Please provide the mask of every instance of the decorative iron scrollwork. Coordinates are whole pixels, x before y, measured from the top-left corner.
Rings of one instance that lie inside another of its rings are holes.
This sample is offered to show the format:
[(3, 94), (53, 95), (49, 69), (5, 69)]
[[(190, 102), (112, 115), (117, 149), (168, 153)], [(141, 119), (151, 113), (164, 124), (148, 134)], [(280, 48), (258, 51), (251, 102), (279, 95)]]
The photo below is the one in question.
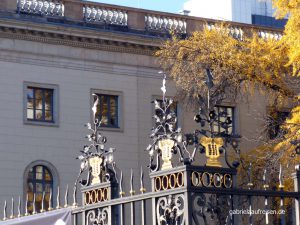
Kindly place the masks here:
[(156, 207), (157, 213), (156, 211), (157, 219), (157, 223), (160, 225), (178, 225), (183, 224), (184, 219), (184, 203), (185, 205), (184, 199), (184, 195), (182, 194), (181, 194), (173, 196), (171, 195), (167, 197), (162, 197), (157, 200)]
[(105, 143), (107, 142), (107, 138), (100, 133), (99, 129), (101, 125), (101, 122), (96, 116), (97, 107), (99, 103), (99, 99), (97, 95), (93, 94), (95, 100), (92, 108), (93, 114), (93, 124), (89, 123), (85, 125), (90, 132), (86, 137), (90, 143), (89, 145), (85, 145), (82, 151), (79, 152), (83, 153), (77, 157), (81, 162), (80, 170), (78, 176), (76, 180), (75, 185), (76, 186), (79, 179), (83, 172), (87, 170), (87, 178), (78, 182), (83, 186), (86, 186), (98, 184), (105, 182), (116, 180), (115, 164), (113, 154), (115, 150), (114, 148), (105, 149)]
[(109, 211), (108, 207), (107, 207), (100, 209), (96, 209), (89, 211), (86, 215), (86, 225), (108, 225), (109, 217)]
[(185, 186), (184, 185), (184, 174), (183, 172), (179, 172), (177, 173), (167, 174), (167, 175), (155, 177), (154, 180), (154, 189), (156, 192), (159, 191), (172, 189)]
[(163, 84), (161, 88), (163, 94), (163, 98), (161, 104), (156, 99), (154, 102), (156, 114), (153, 117), (155, 121), (155, 125), (152, 130), (150, 137), (154, 142), (148, 146), (146, 150), (147, 150), (150, 156), (150, 162), (149, 167), (151, 172), (160, 170), (164, 170), (173, 168), (172, 159), (175, 154), (179, 153), (179, 161), (184, 164), (189, 164), (193, 161), (196, 150), (196, 147), (191, 155), (187, 149), (187, 142), (182, 140), (182, 132), (180, 127), (176, 128), (177, 117), (171, 106), (174, 104), (173, 99), (166, 98), (166, 75), (164, 75)]
[(98, 188), (100, 189), (96, 189), (88, 191), (84, 193), (84, 204), (87, 205), (95, 204), (100, 202), (107, 201), (111, 198), (110, 197), (109, 188)]
[(192, 216), (193, 224), (199, 225), (202, 224), (208, 225), (209, 224), (227, 224), (226, 222), (228, 219), (228, 214), (231, 204), (231, 200), (230, 196), (223, 195), (209, 194), (192, 193), (191, 197), (192, 201)]
[(225, 188), (232, 188), (233, 183), (233, 179), (232, 174), (211, 173), (209, 172), (201, 172), (193, 171), (191, 175), (191, 182), (192, 186), (197, 187), (206, 187)]

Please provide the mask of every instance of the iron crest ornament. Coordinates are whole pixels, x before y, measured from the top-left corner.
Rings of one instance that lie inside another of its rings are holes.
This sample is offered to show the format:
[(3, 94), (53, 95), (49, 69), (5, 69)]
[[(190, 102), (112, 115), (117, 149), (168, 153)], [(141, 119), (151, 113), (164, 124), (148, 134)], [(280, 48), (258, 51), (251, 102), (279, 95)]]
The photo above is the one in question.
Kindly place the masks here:
[(190, 164), (193, 160), (195, 153), (196, 147), (191, 155), (187, 150), (187, 143), (183, 141), (181, 128), (177, 126), (177, 117), (174, 111), (171, 106), (176, 103), (174, 103), (173, 99), (166, 98), (166, 74), (164, 76), (161, 89), (163, 94), (161, 103), (157, 100), (153, 101), (155, 109), (155, 114), (153, 117), (155, 121), (155, 125), (152, 129), (152, 132), (150, 136), (153, 142), (145, 149), (149, 152), (150, 160), (149, 167), (151, 172), (162, 170), (172, 169), (173, 167), (172, 161), (175, 154), (179, 153), (179, 162), (186, 164)]
[[(81, 155), (77, 157), (81, 162), (80, 170), (77, 178), (75, 184), (76, 186), (78, 181), (82, 186), (86, 186), (99, 184), (105, 182), (112, 181), (116, 179), (115, 165), (113, 153), (114, 153), (115, 149), (113, 148), (106, 149), (105, 145), (108, 139), (100, 133), (99, 129), (101, 126), (101, 120), (96, 117), (97, 109), (99, 103), (99, 99), (97, 95), (93, 93), (94, 99), (94, 103), (92, 108), (93, 116), (93, 124), (89, 123), (85, 124), (85, 125), (90, 132), (86, 137), (90, 143), (87, 145), (85, 145), (81, 151)], [(87, 172), (87, 178), (79, 181), (79, 179), (84, 172)]]

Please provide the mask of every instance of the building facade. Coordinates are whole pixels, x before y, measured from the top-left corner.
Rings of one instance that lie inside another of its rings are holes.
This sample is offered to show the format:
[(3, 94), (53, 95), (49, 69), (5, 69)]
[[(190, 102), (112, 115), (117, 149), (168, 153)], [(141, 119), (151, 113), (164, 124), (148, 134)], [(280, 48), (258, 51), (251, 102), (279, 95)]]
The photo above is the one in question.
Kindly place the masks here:
[[(80, 164), (75, 158), (86, 143), (84, 123), (91, 121), (92, 109), (96, 94), (99, 98), (98, 117), (104, 121), (101, 130), (108, 138), (107, 145), (116, 148), (115, 157), (117, 168), (122, 169), (126, 178), (130, 177), (130, 168), (138, 175), (141, 167), (147, 171), (148, 159), (145, 149), (149, 143), (149, 136), (153, 123), (154, 106), (150, 103), (155, 99), (161, 99), (161, 88), (162, 77), (159, 73), (159, 64), (153, 54), (169, 36), (171, 30), (186, 35), (196, 30), (200, 30), (208, 24), (213, 24), (215, 20), (205, 20), (201, 18), (138, 9), (77, 0), (51, 1), (19, 1), (3, 0), (0, 4), (0, 100), (1, 104), (0, 117), (0, 202), (19, 196), (23, 199), (28, 198), (29, 203), (33, 201), (33, 192), (37, 197), (36, 201), (41, 201), (42, 191), (49, 195), (51, 189), (56, 195), (58, 187), (62, 190), (69, 184), (73, 184)], [(256, 115), (262, 116), (267, 113), (268, 103), (260, 96), (255, 96), (247, 103), (226, 102), (217, 110), (229, 110), (234, 124), (233, 134), (247, 138), (241, 140), (241, 148), (245, 151), (254, 147), (258, 144), (249, 140), (254, 139), (262, 126), (261, 121), (253, 119)], [(191, 133), (198, 126), (193, 120), (194, 110), (185, 108), (182, 103), (178, 101), (176, 108), (178, 123), (185, 133)], [(280, 30), (256, 27), (258, 33), (264, 37), (275, 37), (281, 34)], [(240, 36), (251, 26), (232, 23), (233, 33)], [(167, 97), (174, 97), (177, 92), (173, 82), (167, 81)], [(125, 186), (126, 192), (130, 188)]]
[(276, 20), (274, 15), (275, 11), (272, 5), (272, 0), (216, 0), (210, 1), (200, 0), (188, 0), (184, 5), (184, 9), (192, 16), (196, 16), (213, 19), (224, 20), (257, 25), (261, 26), (265, 26), (277, 28), (284, 28), (287, 19)]

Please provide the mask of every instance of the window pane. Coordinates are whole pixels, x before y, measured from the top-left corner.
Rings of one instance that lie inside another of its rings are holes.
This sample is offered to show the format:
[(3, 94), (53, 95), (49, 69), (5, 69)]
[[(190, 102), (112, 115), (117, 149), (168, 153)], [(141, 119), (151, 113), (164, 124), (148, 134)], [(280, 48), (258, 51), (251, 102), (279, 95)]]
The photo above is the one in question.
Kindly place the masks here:
[(43, 191), (43, 187), (41, 183), (36, 183), (36, 194), (44, 192)]
[(47, 181), (51, 181), (52, 179), (52, 178), (48, 170), (45, 169), (45, 180)]
[(104, 125), (108, 125), (108, 99), (106, 95), (105, 97), (104, 95), (102, 105), (101, 114), (102, 118), (101, 116), (102, 124)]
[(233, 107), (224, 107), (218, 106), (214, 108), (217, 115), (217, 118), (214, 124), (214, 125), (213, 129), (215, 133), (218, 133), (222, 135), (232, 135), (233, 133), (234, 127), (233, 129), (234, 124), (233, 111), (234, 110)]
[(27, 119), (34, 119), (33, 109), (27, 109)]
[(53, 91), (51, 90), (45, 90), (45, 109), (47, 110), (51, 110), (52, 108), (52, 99)]
[(42, 177), (43, 173), (43, 167), (41, 166), (37, 166), (36, 169), (36, 179), (41, 180), (43, 179), (43, 175)]
[(53, 122), (54, 118), (53, 117), (53, 112), (54, 108), (53, 103), (53, 95), (54, 91), (55, 90), (51, 89), (32, 87), (28, 87), (27, 90), (27, 101), (26, 105), (27, 115), (27, 119), (42, 121), (44, 121)]
[(33, 99), (32, 98), (28, 98), (27, 101), (27, 108), (31, 108), (32, 110), (33, 106)]
[(45, 184), (45, 192), (50, 193), (51, 189), (51, 184)]
[(27, 90), (27, 99), (33, 99), (34, 95), (33, 90), (33, 88), (28, 87)]
[(119, 96), (98, 94), (99, 99), (99, 103), (97, 107), (96, 117), (101, 121), (101, 125), (107, 127), (117, 127), (118, 125), (118, 97)]
[(30, 181), (28, 184), (28, 192), (33, 192), (33, 185)]
[(50, 121), (52, 120), (52, 111), (45, 111), (45, 120)]
[(33, 171), (32, 167), (29, 171), (28, 176), (29, 181), (31, 179), (33, 179)]
[(115, 97), (111, 97), (110, 100), (110, 124), (113, 126), (117, 126), (117, 98)]
[(37, 99), (42, 100), (43, 98), (43, 89), (35, 88), (35, 99)]
[(35, 119), (40, 120), (44, 119), (43, 118), (42, 110), (36, 110), (35, 113)]
[(35, 109), (38, 109), (42, 110), (43, 108), (43, 103), (42, 99), (35, 99)]
[[(49, 198), (50, 192), (53, 188), (53, 181), (52, 176), (48, 168), (39, 165), (34, 167), (30, 169), (28, 179), (27, 177), (28, 182), (27, 185), (27, 191), (29, 202), (28, 206), (27, 208), (29, 212), (32, 212), (32, 208), (33, 196), (35, 192), (36, 200), (36, 209), (37, 211), (41, 208), (42, 196), (43, 191), (45, 194), (45, 200), (44, 205), (45, 203), (46, 209), (49, 205)], [(35, 176), (32, 176), (33, 172), (35, 173)], [(33, 179), (29, 179), (30, 176)]]

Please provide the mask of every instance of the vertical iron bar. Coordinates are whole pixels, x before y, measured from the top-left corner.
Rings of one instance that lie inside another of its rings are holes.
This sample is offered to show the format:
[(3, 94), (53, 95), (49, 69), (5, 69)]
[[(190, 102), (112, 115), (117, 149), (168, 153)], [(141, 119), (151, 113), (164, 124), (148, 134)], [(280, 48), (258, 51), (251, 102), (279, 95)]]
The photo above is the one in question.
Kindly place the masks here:
[[(144, 184), (143, 180), (144, 176), (142, 167), (141, 166), (140, 181), (140, 191), (142, 195), (146, 190), (144, 186)], [(142, 225), (145, 225), (145, 204), (144, 200), (141, 200), (141, 209), (142, 219), (141, 217), (142, 221)]]
[(25, 211), (24, 216), (28, 216), (29, 215), (28, 210), (28, 192), (26, 195), (25, 207)]
[[(77, 225), (77, 214), (75, 214), (77, 213), (73, 214), (73, 225)], [(83, 215), (83, 214), (82, 213), (82, 215)]]
[(42, 195), (42, 199), (41, 208), (40, 212), (42, 213), (45, 212), (44, 205), (45, 196), (45, 192), (43, 192)]
[(142, 201), (141, 199), (141, 206), (142, 220), (142, 225), (145, 225), (145, 205), (143, 204), (145, 204), (143, 199)]
[(57, 204), (56, 209), (60, 209), (60, 189), (58, 185), (57, 194)]
[[(234, 211), (234, 195), (230, 195), (231, 201), (231, 207), (232, 213)], [(234, 213), (231, 214), (230, 217), (230, 224), (233, 225), (234, 225)]]
[(279, 213), (281, 213), (280, 217), (281, 219), (280, 218), (281, 222), (281, 225), (286, 225), (285, 217), (284, 204), (284, 199), (285, 198), (281, 197), (280, 204), (280, 208), (281, 212)]
[[(135, 220), (134, 222), (135, 217), (135, 213), (134, 202), (132, 202), (130, 203), (131, 213), (131, 225), (135, 225)], [(131, 168), (131, 172), (130, 185), (130, 194), (132, 197), (135, 193), (133, 185), (133, 180), (134, 174), (133, 176), (133, 171)]]
[(266, 211), (265, 215), (265, 219), (266, 225), (269, 225), (269, 221), (268, 208), (268, 199), (269, 198), (265, 197), (265, 211)]
[(12, 196), (11, 208), (11, 212), (10, 219), (13, 219), (14, 217), (14, 199)]
[(7, 208), (7, 201), (5, 200), (3, 211), (3, 221), (7, 220), (7, 216), (6, 212)]
[(67, 208), (68, 206), (68, 194), (69, 190), (68, 192), (69, 188), (68, 183), (66, 188), (64, 201), (65, 201), (64, 207)]
[(135, 225), (135, 213), (134, 202), (132, 202), (130, 203), (131, 211), (131, 225)]
[[(285, 225), (286, 224), (285, 221), (285, 216), (283, 212), (284, 212), (284, 198), (282, 197), (280, 197), (280, 209), (281, 213), (280, 218), (280, 223), (281, 225)], [(280, 163), (279, 178), (279, 187), (280, 191), (284, 192), (283, 176), (283, 171), (282, 166)]]
[(21, 216), (21, 198), (19, 195), (18, 208), (18, 213), (17, 217), (20, 218)]
[(121, 202), (120, 207), (120, 225), (124, 225), (123, 211), (123, 205)]
[[(292, 176), (294, 180), (294, 191), (299, 193), (300, 189), (300, 165), (297, 165), (295, 168), (295, 172)], [(295, 201), (295, 225), (300, 225), (300, 199), (299, 197), (294, 199)]]
[(249, 196), (249, 224), (252, 225), (252, 196)]
[(36, 210), (36, 195), (34, 192), (33, 197), (33, 212), (32, 213), (33, 215), (37, 213)]
[[(268, 205), (268, 198), (269, 197), (265, 196), (265, 211), (266, 211), (265, 215), (265, 219), (266, 225), (269, 225), (269, 220)], [(269, 187), (267, 179), (267, 171), (265, 168), (263, 175), (263, 186), (264, 190), (267, 190)]]
[[(251, 162), (248, 168), (248, 183), (247, 185), (249, 190), (251, 190), (253, 186), (252, 179), (252, 164)], [(252, 225), (252, 196), (248, 196), (249, 204), (249, 224)]]

